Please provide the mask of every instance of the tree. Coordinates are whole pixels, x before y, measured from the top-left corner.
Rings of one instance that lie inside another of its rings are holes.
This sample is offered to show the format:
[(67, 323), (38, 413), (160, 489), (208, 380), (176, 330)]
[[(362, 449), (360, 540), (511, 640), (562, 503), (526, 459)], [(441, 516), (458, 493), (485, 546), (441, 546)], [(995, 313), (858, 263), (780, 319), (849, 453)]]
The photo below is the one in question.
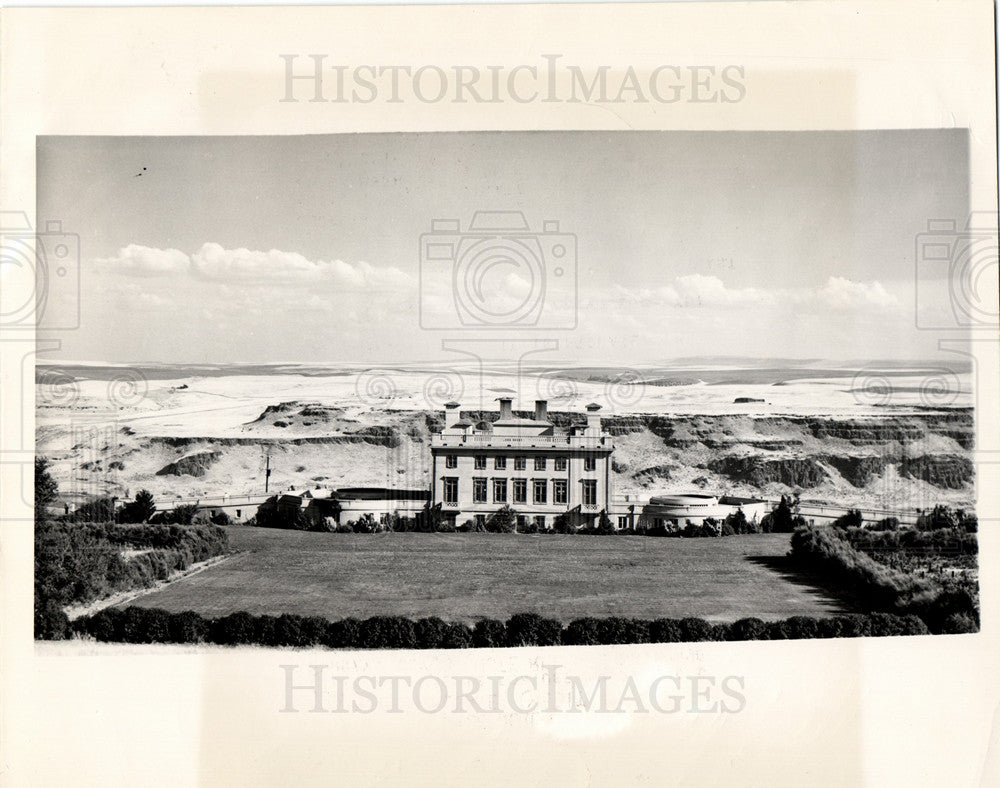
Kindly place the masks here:
[(119, 522), (132, 523), (142, 523), (147, 522), (152, 518), (156, 511), (155, 502), (152, 495), (148, 490), (142, 489), (136, 495), (134, 500), (125, 504), (121, 509), (118, 515)]
[(194, 518), (198, 511), (197, 505), (192, 504), (178, 506), (168, 513), (168, 522), (178, 524), (189, 525), (193, 522)]
[(832, 524), (835, 527), (846, 529), (852, 527), (856, 528), (861, 527), (863, 520), (862, 512), (858, 509), (849, 509), (845, 514), (837, 518)]
[(58, 486), (49, 472), (49, 461), (43, 457), (36, 457), (34, 464), (34, 507), (36, 520), (41, 520), (46, 518), (49, 506), (53, 504), (58, 494)]
[(786, 533), (792, 533), (797, 526), (806, 524), (804, 519), (798, 513), (798, 498), (782, 496), (778, 505), (767, 515), (763, 518), (761, 524), (763, 532)]
[(107, 497), (97, 497), (86, 502), (79, 507), (70, 515), (70, 519), (75, 522), (83, 522), (108, 523), (113, 521), (115, 515), (113, 498)]
[(517, 514), (510, 505), (505, 505), (487, 519), (486, 526), (487, 531), (494, 533), (514, 533), (517, 521)]
[(576, 533), (577, 529), (573, 522), (573, 516), (568, 512), (564, 512), (557, 515), (553, 521), (553, 528), (556, 533), (561, 534), (571, 534)]
[(597, 527), (597, 533), (601, 535), (611, 535), (615, 533), (615, 530), (606, 512), (602, 511), (600, 515)]
[[(738, 508), (735, 512), (732, 512), (725, 518), (724, 525), (731, 529), (733, 534), (741, 534), (750, 533), (749, 524), (742, 508)], [(724, 526), (723, 530), (723, 535), (727, 535)]]

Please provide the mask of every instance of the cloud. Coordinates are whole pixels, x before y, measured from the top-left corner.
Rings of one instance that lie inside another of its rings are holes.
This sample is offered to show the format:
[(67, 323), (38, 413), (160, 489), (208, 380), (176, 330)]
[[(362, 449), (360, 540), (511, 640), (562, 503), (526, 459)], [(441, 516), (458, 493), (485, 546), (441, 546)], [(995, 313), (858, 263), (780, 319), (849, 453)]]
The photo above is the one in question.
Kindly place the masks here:
[(821, 288), (732, 288), (717, 277), (698, 274), (676, 277), (671, 284), (656, 288), (628, 288), (618, 284), (607, 290), (589, 292), (583, 302), (597, 309), (606, 304), (624, 305), (636, 308), (665, 308), (690, 309), (728, 307), (753, 307), (783, 304), (801, 309), (863, 311), (897, 308), (900, 301), (878, 281), (862, 282), (831, 276)]
[(132, 244), (122, 248), (115, 257), (96, 260), (98, 266), (103, 269), (134, 276), (156, 276), (173, 275), (188, 272), (191, 264), (189, 256), (183, 252), (174, 248), (164, 249), (153, 248)]
[(831, 308), (842, 309), (893, 308), (899, 305), (898, 299), (884, 288), (882, 284), (877, 281), (867, 283), (855, 281), (840, 277), (830, 277), (825, 286), (816, 293), (817, 300), (822, 304)]
[(413, 277), (394, 267), (378, 267), (362, 261), (352, 264), (341, 260), (313, 261), (297, 253), (278, 250), (256, 251), (243, 248), (227, 249), (216, 243), (204, 243), (192, 256), (176, 249), (158, 249), (133, 244), (121, 249), (116, 256), (96, 261), (103, 273), (146, 277), (187, 275), (195, 279), (216, 281), (229, 285), (264, 282), (276, 285), (317, 285), (352, 292), (371, 292), (414, 288), (416, 283)]
[(718, 277), (693, 274), (676, 278), (674, 282), (674, 287), (678, 294), (680, 306), (688, 307), (733, 305), (771, 302), (775, 295), (755, 288), (729, 288)]

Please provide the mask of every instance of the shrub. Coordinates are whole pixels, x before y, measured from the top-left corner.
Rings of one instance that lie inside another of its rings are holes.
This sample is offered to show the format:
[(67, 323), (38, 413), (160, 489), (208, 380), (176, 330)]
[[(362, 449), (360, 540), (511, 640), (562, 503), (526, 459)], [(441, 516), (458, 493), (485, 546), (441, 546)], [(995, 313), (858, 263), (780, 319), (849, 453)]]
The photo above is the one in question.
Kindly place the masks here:
[(599, 620), (592, 617), (572, 620), (564, 630), (562, 637), (563, 643), (567, 645), (597, 645), (601, 643), (600, 637), (598, 633), (598, 626)]
[(428, 618), (421, 618), (414, 623), (414, 631), (416, 642), (416, 647), (427, 649), (436, 649), (441, 648), (444, 640), (447, 624), (441, 619), (437, 617), (430, 617)]
[(339, 621), (329, 622), (320, 643), (328, 648), (354, 648), (359, 645), (361, 638), (361, 622), (354, 618), (347, 618)]
[(486, 531), (493, 533), (512, 533), (516, 530), (517, 514), (513, 508), (509, 505), (504, 505), (487, 519), (486, 524)]
[(501, 647), (506, 645), (506, 627), (504, 623), (495, 619), (484, 618), (477, 621), (472, 630), (472, 643), (474, 647), (481, 648), (486, 648)]
[(191, 610), (170, 615), (167, 624), (168, 638), (171, 643), (204, 643), (209, 639), (210, 629), (210, 622)]
[(63, 640), (69, 637), (71, 630), (69, 619), (59, 604), (52, 600), (40, 600), (36, 598), (34, 608), (34, 638), (41, 640)]
[(766, 639), (768, 630), (765, 622), (758, 618), (751, 617), (738, 620), (730, 625), (728, 631), (726, 639), (733, 641), (756, 640)]
[(223, 645), (240, 645), (253, 643), (255, 639), (255, 618), (246, 612), (241, 611), (214, 620), (210, 628), (210, 635), (212, 642)]
[(848, 512), (834, 520), (832, 524), (833, 527), (845, 529), (850, 528), (860, 528), (863, 523), (863, 516), (860, 510), (851, 508)]
[(810, 639), (819, 637), (819, 630), (816, 619), (804, 616), (794, 616), (787, 619), (783, 622), (786, 635), (788, 639)]
[(649, 631), (650, 642), (657, 643), (675, 643), (683, 641), (683, 635), (679, 620), (659, 618), (650, 622)]
[(543, 618), (535, 613), (514, 614), (507, 622), (506, 629), (506, 642), (508, 646), (542, 646), (559, 645), (561, 637), (562, 626), (559, 621)]
[(682, 641), (687, 642), (708, 641), (713, 640), (713, 625), (701, 618), (688, 617), (681, 620), (679, 624)]
[(413, 621), (404, 617), (394, 616), (377, 616), (362, 621), (359, 630), (359, 640), (358, 644), (361, 648), (378, 649), (411, 649), (416, 647), (416, 638)]
[[(807, 566), (826, 575), (833, 581), (854, 595), (871, 611), (901, 615), (915, 614), (921, 617), (931, 632), (941, 632), (946, 620), (953, 614), (966, 615), (978, 620), (978, 606), (975, 598), (967, 589), (946, 587), (938, 583), (887, 567), (852, 546), (849, 542), (835, 536), (833, 531), (804, 526), (797, 529), (791, 539), (792, 556)], [(864, 539), (895, 539), (897, 535), (893, 531), (874, 534), (865, 534)], [(864, 533), (861, 531), (847, 531), (847, 535)]]
[(473, 634), (469, 627), (463, 623), (450, 623), (446, 625), (441, 642), (441, 647), (450, 649), (463, 648), (470, 648), (473, 644)]

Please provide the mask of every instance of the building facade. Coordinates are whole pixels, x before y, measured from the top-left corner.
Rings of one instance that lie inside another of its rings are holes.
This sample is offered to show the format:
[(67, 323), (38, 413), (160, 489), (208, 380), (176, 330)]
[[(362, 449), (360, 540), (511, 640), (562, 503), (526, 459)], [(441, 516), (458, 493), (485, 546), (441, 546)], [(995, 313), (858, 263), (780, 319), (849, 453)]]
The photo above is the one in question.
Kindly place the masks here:
[(611, 436), (602, 431), (598, 404), (587, 405), (586, 426), (560, 427), (549, 421), (546, 400), (537, 400), (532, 418), (514, 416), (511, 398), (500, 398), (498, 419), (475, 424), (461, 419), (458, 402), (445, 405), (445, 424), (441, 432), (431, 435), (431, 499), (444, 516), (460, 525), (470, 519), (484, 525), (488, 518), (506, 505), (516, 510), (519, 525), (533, 524), (541, 530), (553, 528), (556, 516), (566, 513), (575, 524), (593, 523), (611, 509), (612, 493), (611, 455), (614, 449)]

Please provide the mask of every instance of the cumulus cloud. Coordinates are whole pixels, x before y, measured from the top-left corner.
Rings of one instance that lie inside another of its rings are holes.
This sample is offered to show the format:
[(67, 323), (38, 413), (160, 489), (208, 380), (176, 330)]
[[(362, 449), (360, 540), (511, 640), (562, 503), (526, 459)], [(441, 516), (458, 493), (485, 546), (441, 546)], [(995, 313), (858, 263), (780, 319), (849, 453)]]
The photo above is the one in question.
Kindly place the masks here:
[(719, 306), (739, 304), (761, 303), (773, 300), (773, 294), (754, 288), (729, 288), (718, 277), (694, 274), (675, 278), (674, 288), (678, 293), (679, 305), (688, 307), (709, 306)]
[(830, 277), (821, 288), (733, 288), (717, 277), (698, 274), (676, 277), (671, 284), (656, 288), (633, 288), (617, 285), (607, 290), (590, 292), (584, 302), (598, 309), (603, 304), (627, 305), (633, 307), (693, 309), (725, 307), (748, 307), (781, 304), (808, 309), (868, 310), (896, 308), (900, 301), (879, 282), (859, 282), (840, 277)]
[(288, 285), (327, 285), (340, 290), (356, 292), (398, 290), (416, 286), (414, 278), (396, 267), (378, 267), (362, 261), (352, 264), (341, 260), (313, 261), (297, 253), (278, 250), (258, 251), (243, 248), (227, 249), (216, 243), (204, 243), (192, 256), (177, 249), (158, 249), (133, 244), (121, 249), (116, 256), (97, 261), (104, 272), (134, 276), (173, 276), (185, 274), (195, 278), (229, 284), (264, 282)]
[(882, 284), (877, 281), (867, 283), (855, 281), (840, 277), (830, 277), (825, 286), (818, 291), (816, 295), (820, 302), (832, 308), (842, 309), (863, 308), (890, 308), (898, 306), (898, 299), (884, 288)]
[(96, 261), (99, 267), (118, 273), (135, 276), (152, 276), (173, 275), (189, 272), (191, 263), (189, 256), (183, 252), (174, 248), (164, 249), (152, 248), (135, 244), (131, 244), (121, 249), (116, 256)]

